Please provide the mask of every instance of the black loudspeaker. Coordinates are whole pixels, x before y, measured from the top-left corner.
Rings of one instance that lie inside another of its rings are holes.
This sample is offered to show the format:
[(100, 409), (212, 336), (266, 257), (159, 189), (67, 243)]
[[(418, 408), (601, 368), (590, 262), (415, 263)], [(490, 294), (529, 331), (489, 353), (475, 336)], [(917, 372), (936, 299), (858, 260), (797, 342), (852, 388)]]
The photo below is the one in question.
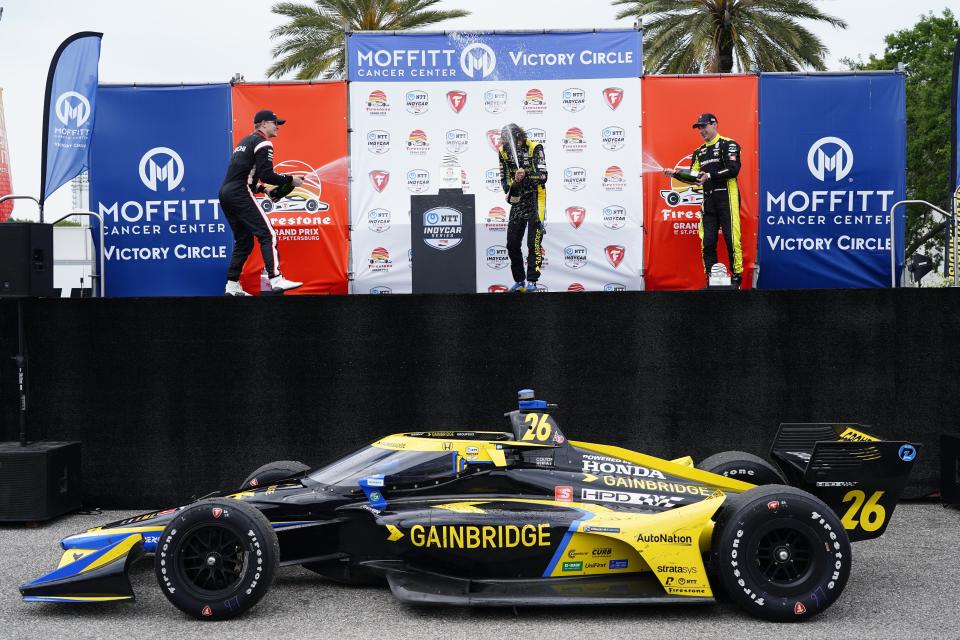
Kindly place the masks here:
[(1, 442), (0, 447), (0, 522), (45, 521), (79, 508), (82, 503), (81, 488), (81, 442), (36, 442), (23, 446), (16, 442)]
[(53, 296), (53, 226), (48, 224), (32, 223), (7, 223), (0, 224), (0, 297), (20, 297)]
[(941, 500), (944, 505), (960, 506), (960, 435), (946, 434), (941, 434)]

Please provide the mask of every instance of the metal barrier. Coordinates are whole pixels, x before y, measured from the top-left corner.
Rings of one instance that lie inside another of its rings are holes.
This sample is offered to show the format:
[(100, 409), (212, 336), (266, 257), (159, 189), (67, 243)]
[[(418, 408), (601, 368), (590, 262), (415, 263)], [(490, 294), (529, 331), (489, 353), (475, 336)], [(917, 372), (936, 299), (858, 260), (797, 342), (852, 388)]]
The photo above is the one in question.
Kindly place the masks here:
[[(956, 221), (954, 216), (948, 212), (924, 200), (903, 200), (895, 203), (889, 210), (890, 222), (890, 233), (891, 247), (890, 251), (891, 267), (891, 288), (897, 288), (896, 279), (896, 255), (895, 232), (895, 222), (894, 211), (898, 206), (912, 204), (922, 204), (942, 214), (949, 220), (953, 220), (954, 224), (953, 245), (954, 256), (956, 256), (957, 246)], [(954, 271), (953, 286), (958, 287), (958, 271), (955, 267)]]

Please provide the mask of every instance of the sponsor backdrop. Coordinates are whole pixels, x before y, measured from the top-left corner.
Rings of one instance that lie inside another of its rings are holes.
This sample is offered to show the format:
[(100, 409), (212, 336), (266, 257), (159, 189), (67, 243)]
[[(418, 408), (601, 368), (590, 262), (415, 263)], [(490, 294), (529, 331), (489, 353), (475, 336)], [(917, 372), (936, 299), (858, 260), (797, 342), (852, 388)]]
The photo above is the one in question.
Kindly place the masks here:
[(355, 293), (411, 292), (411, 278), (410, 196), (437, 193), (442, 186), (440, 175), (459, 171), (466, 193), (476, 194), (476, 291), (504, 291), (512, 282), (506, 248), (506, 231), (509, 209), (501, 189), (497, 154), (501, 126), (513, 121), (525, 128), (533, 139), (544, 143), (549, 173), (544, 265), (540, 282), (550, 291), (598, 291), (642, 288), (642, 213), (639, 192), (641, 150), (640, 113), (641, 33), (634, 30), (592, 33), (403, 35), (353, 34), (348, 41), (350, 78), (353, 272)]
[[(229, 84), (199, 86), (101, 87), (98, 94), (98, 115), (91, 145), (90, 208), (104, 216), (107, 296), (222, 295), (228, 257), (232, 249), (232, 235), (219, 207), (218, 192), (231, 148)], [(174, 126), (189, 121), (190, 126)]]
[[(742, 148), (742, 166), (738, 179), (741, 202), (741, 241), (746, 288), (752, 284), (752, 272), (757, 250), (758, 171), (758, 100), (757, 77), (730, 75), (701, 77), (647, 76), (643, 79), (643, 136), (644, 170), (643, 182), (645, 249), (644, 283), (647, 290), (701, 289), (705, 284), (700, 241), (698, 233), (702, 192), (685, 183), (669, 178), (662, 173), (661, 168), (681, 168), (689, 170), (692, 154), (702, 143), (702, 139), (692, 125), (701, 113), (710, 112), (717, 116), (721, 135), (736, 140)], [(730, 268), (725, 239), (721, 233), (717, 257)]]
[[(905, 82), (902, 74), (841, 75), (826, 76), (765, 74), (760, 76), (760, 266), (759, 287), (772, 288), (883, 287), (890, 283), (889, 207), (904, 197), (906, 152)], [(896, 249), (898, 273), (903, 263), (904, 212), (897, 211)]]
[[(12, 192), (12, 175), (10, 169), (9, 149), (8, 149), (2, 98), (2, 88), (0, 88), (0, 197), (14, 193)], [(11, 217), (13, 209), (14, 201), (11, 200), (0, 204), (0, 223)]]
[[(237, 84), (232, 91), (233, 138), (234, 144), (253, 131), (253, 116), (259, 109), (270, 108), (286, 121), (274, 143), (274, 162), (277, 173), (300, 175), (306, 180), (304, 185), (276, 204), (261, 195), (257, 203), (267, 214), (278, 235), (281, 270), (289, 279), (305, 282), (303, 287), (288, 294), (348, 293), (349, 220), (347, 208), (347, 105), (346, 82), (332, 83), (288, 85), (282, 84)], [(242, 274), (241, 284), (250, 293), (259, 294), (263, 261), (259, 249), (256, 245)]]

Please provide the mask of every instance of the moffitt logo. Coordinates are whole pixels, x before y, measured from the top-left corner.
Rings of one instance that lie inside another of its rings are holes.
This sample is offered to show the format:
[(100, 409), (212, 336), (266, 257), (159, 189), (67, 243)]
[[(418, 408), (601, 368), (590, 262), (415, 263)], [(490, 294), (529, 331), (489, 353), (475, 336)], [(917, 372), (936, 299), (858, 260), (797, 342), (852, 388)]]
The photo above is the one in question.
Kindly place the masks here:
[(71, 126), (71, 121), (73, 121), (72, 126), (79, 128), (85, 124), (91, 115), (92, 111), (89, 101), (84, 95), (74, 91), (68, 91), (59, 95), (55, 104), (55, 113), (59, 121), (65, 126)]
[(415, 115), (419, 115), (428, 111), (429, 105), (429, 96), (427, 92), (420, 90), (411, 90), (405, 94), (405, 107), (408, 112)]
[(566, 209), (567, 218), (574, 229), (579, 229), (585, 219), (586, 211), (585, 207), (575, 206), (571, 206)]
[[(139, 164), (139, 175), (141, 180), (146, 187), (155, 193), (158, 189), (158, 182), (166, 182), (166, 191), (173, 191), (183, 180), (185, 168), (182, 159), (176, 151), (166, 147), (155, 147), (146, 152), (141, 158)], [(153, 158), (167, 156), (166, 163), (161, 165)]]
[(563, 179), (563, 183), (565, 188), (571, 191), (579, 191), (586, 187), (587, 174), (585, 169), (581, 167), (569, 167), (564, 170)]
[(611, 87), (603, 90), (604, 99), (608, 107), (612, 110), (616, 110), (619, 106), (623, 97), (623, 89), (616, 87)]
[(491, 75), (496, 68), (497, 60), (495, 52), (487, 45), (483, 43), (477, 42), (469, 45), (462, 50), (460, 57), (460, 62), (461, 68), (466, 75), (472, 79), (476, 77), (484, 79)]
[(447, 100), (449, 105), (454, 112), (458, 114), (462, 111), (466, 104), (467, 100), (467, 95), (464, 91), (454, 91), (447, 92)]
[(506, 108), (508, 97), (507, 91), (496, 89), (492, 89), (484, 92), (484, 108), (488, 113), (497, 114), (502, 113)]
[(423, 223), (424, 243), (434, 249), (442, 251), (448, 250), (460, 245), (463, 240), (463, 231), (462, 212), (448, 207), (437, 207), (424, 212)]
[(587, 146), (583, 131), (578, 127), (571, 127), (566, 132), (562, 143), (563, 151), (580, 153), (586, 150)]
[(563, 91), (561, 97), (561, 102), (562, 108), (569, 112), (575, 113), (583, 110), (586, 105), (586, 92), (581, 89), (575, 88), (570, 88)]
[(382, 90), (374, 90), (369, 95), (366, 104), (367, 111), (370, 115), (383, 116), (389, 114), (390, 110), (387, 96)]
[(564, 248), (564, 263), (568, 268), (575, 269), (582, 268), (587, 262), (587, 249), (581, 245), (570, 245)]
[(390, 175), (389, 171), (379, 170), (374, 170), (369, 173), (370, 181), (377, 192), (383, 192), (389, 184)]
[[(838, 182), (847, 176), (852, 170), (854, 157), (851, 147), (842, 139), (835, 137), (824, 137), (815, 142), (808, 151), (807, 162), (808, 166), (813, 176), (822, 182), (826, 181), (827, 172), (833, 171), (835, 176), (834, 180)], [(829, 145), (837, 148), (833, 155), (828, 156), (822, 148)]]
[(530, 114), (537, 114), (542, 113), (547, 109), (543, 92), (537, 88), (531, 88), (526, 94), (522, 104), (524, 112)]

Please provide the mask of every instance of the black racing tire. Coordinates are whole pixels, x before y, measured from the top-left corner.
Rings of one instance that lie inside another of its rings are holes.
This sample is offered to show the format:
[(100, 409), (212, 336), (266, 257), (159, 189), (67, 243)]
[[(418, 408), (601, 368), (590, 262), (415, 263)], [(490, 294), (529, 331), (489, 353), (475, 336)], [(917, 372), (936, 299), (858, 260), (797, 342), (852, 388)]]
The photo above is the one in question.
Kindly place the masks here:
[(711, 547), (711, 573), (720, 591), (740, 608), (757, 617), (776, 622), (796, 622), (806, 620), (827, 609), (840, 595), (847, 582), (851, 567), (851, 548), (845, 529), (832, 509), (813, 495), (794, 487), (783, 485), (767, 485), (749, 490), (741, 494), (728, 496), (716, 520)]
[(671, 192), (667, 194), (667, 201), (669, 206), (675, 206), (679, 204), (680, 200), (680, 196), (675, 192)]
[(279, 480), (310, 470), (310, 467), (301, 462), (297, 461), (282, 460), (268, 463), (261, 466), (251, 473), (243, 482), (240, 487), (241, 490), (247, 490), (267, 486)]
[(774, 465), (761, 457), (742, 451), (726, 451), (709, 456), (695, 466), (699, 469), (758, 485), (781, 484), (788, 484), (787, 480), (781, 471)]
[(267, 518), (256, 508), (237, 500), (216, 498), (200, 501), (182, 510), (166, 527), (159, 538), (155, 559), (155, 573), (162, 591), (169, 601), (180, 610), (200, 620), (226, 620), (242, 614), (260, 601), (269, 589), (277, 569), (280, 555), (278, 540)]

